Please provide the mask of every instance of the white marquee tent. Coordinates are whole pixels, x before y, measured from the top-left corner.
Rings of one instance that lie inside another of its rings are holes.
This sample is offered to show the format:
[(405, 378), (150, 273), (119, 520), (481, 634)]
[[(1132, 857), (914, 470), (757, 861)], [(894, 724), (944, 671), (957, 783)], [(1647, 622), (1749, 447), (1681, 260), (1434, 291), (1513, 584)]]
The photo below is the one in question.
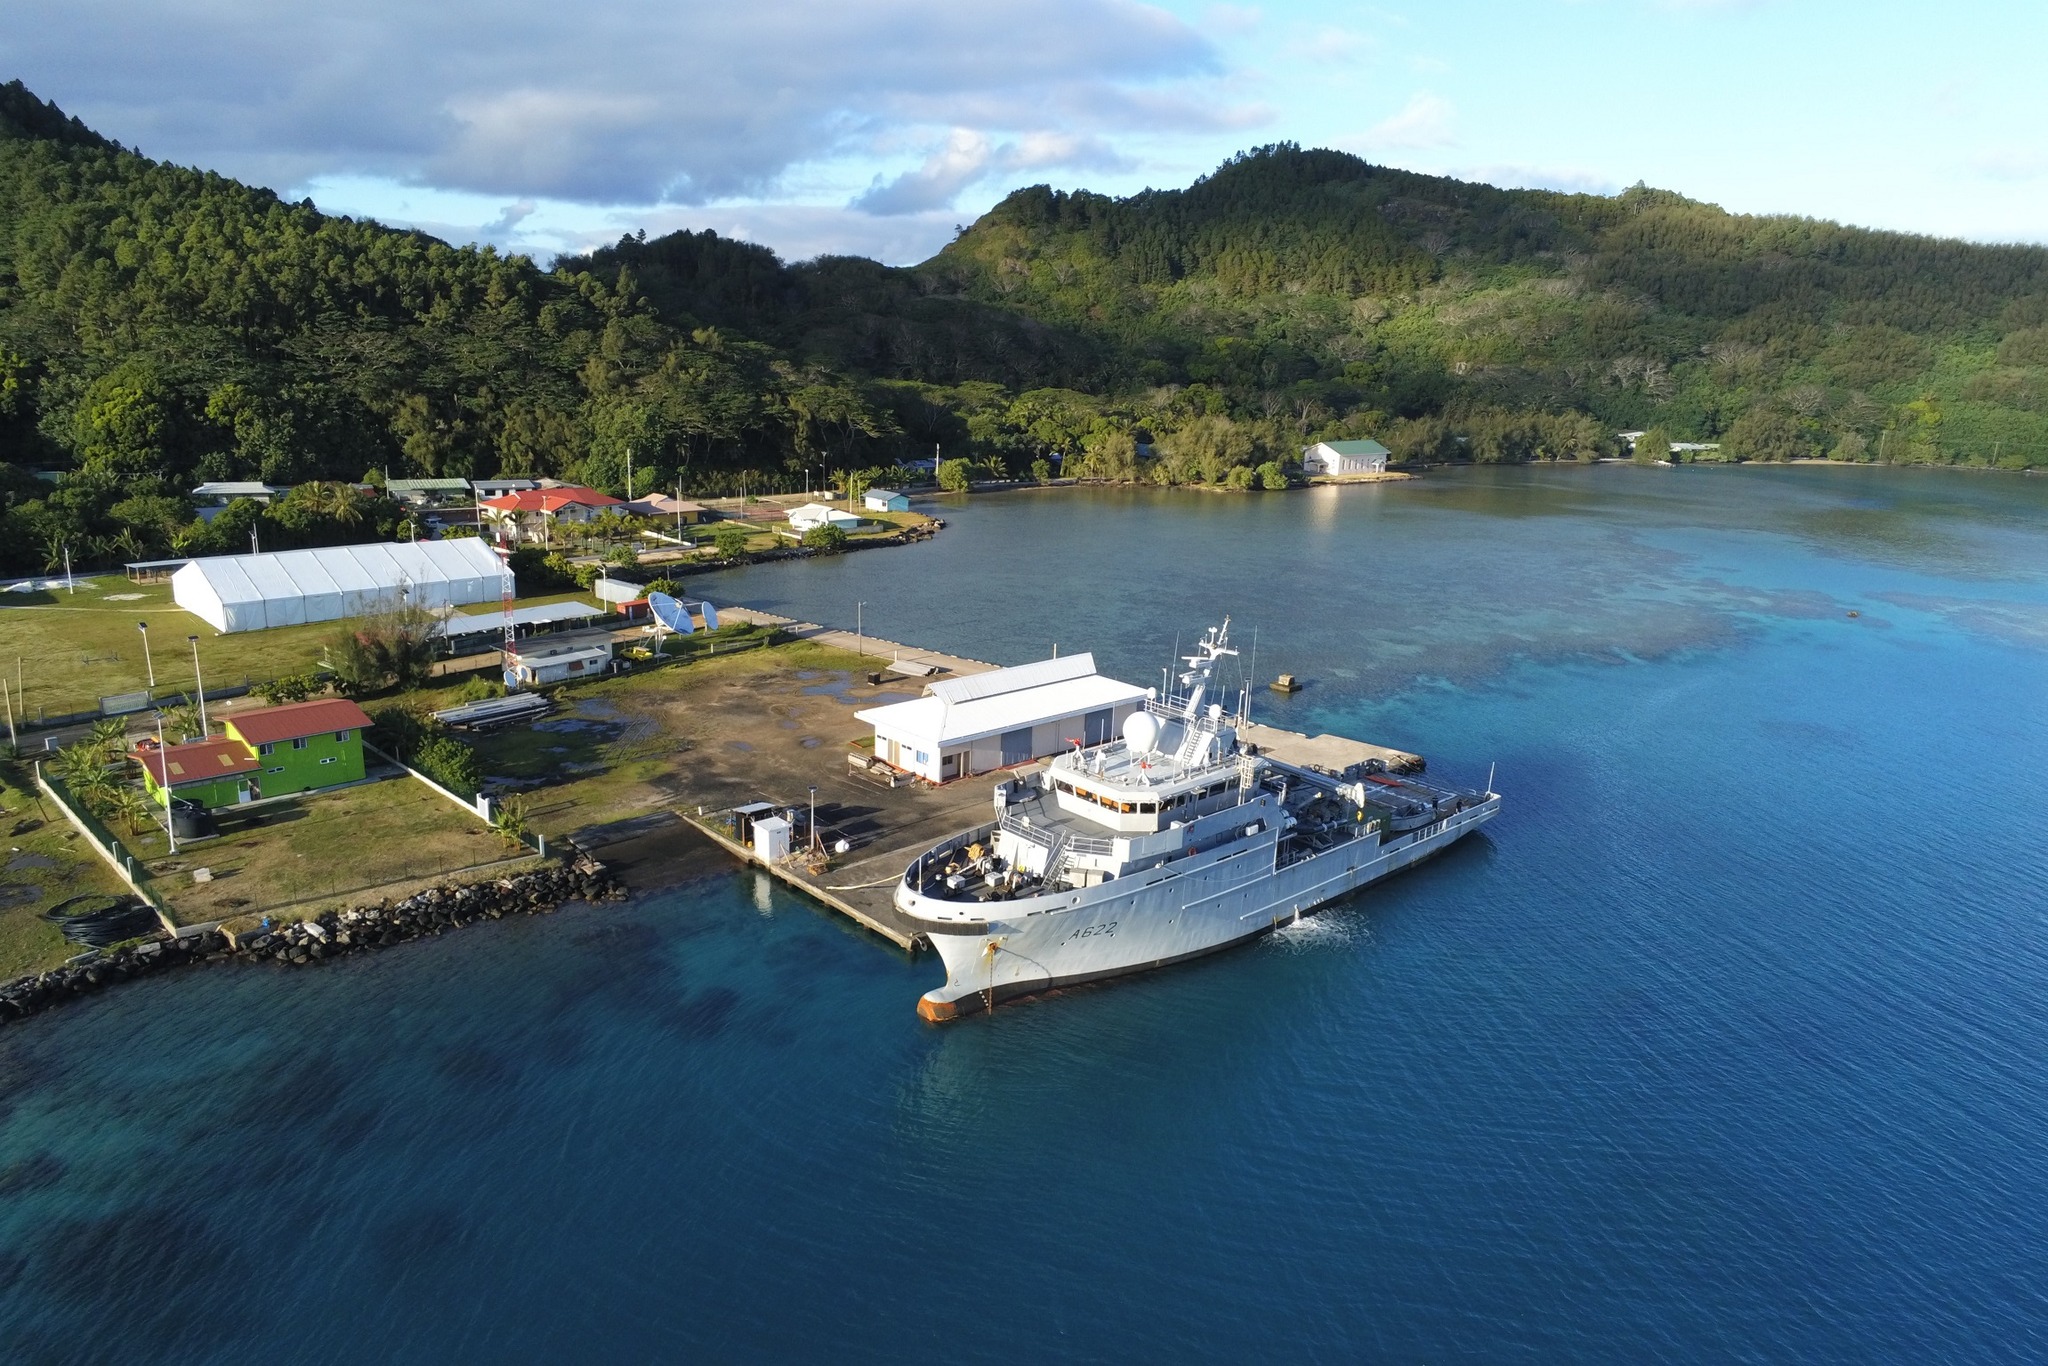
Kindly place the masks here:
[(226, 633), (326, 621), (366, 614), (396, 605), (402, 589), (408, 602), (433, 608), (497, 601), (502, 597), (503, 561), (478, 537), (440, 541), (360, 545), (195, 559), (174, 573), (171, 579), (175, 603)]

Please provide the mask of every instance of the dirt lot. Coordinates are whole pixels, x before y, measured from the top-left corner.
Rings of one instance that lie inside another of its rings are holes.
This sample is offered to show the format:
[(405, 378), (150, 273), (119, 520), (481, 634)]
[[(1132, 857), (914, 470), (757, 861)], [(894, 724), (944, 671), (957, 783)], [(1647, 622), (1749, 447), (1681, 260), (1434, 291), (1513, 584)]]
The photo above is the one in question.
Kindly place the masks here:
[[(590, 684), (562, 693), (563, 707), (546, 722), (485, 737), (477, 743), (486, 773), (504, 784), (528, 788), (529, 822), (552, 838), (574, 834), (583, 843), (598, 843), (637, 818), (659, 830), (665, 815), (720, 809), (759, 799), (803, 808), (817, 786), (819, 823), (830, 839), (845, 838), (856, 847), (840, 863), (848, 867), (923, 839), (935, 842), (987, 809), (990, 784), (977, 780), (936, 790), (917, 785), (885, 789), (848, 774), (848, 744), (872, 735), (853, 718), (857, 709), (918, 696), (922, 685), (898, 680), (871, 686), (865, 676), (877, 660), (802, 640), (792, 644)], [(690, 839), (677, 822), (676, 839)]]

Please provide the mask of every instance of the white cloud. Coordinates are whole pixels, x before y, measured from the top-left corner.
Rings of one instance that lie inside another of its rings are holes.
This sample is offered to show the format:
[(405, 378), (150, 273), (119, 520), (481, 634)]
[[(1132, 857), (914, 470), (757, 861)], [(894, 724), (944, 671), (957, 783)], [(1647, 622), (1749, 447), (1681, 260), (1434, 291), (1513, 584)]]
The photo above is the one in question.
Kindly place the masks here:
[(993, 175), (1058, 167), (1127, 170), (1130, 163), (1102, 141), (1065, 134), (1042, 132), (1030, 134), (1013, 143), (995, 144), (985, 135), (972, 129), (956, 128), (920, 167), (884, 181), (880, 176), (850, 207), (875, 215), (913, 214), (947, 207), (968, 186)]
[(1369, 150), (1420, 150), (1455, 146), (1456, 109), (1448, 100), (1428, 92), (1420, 92), (1411, 97), (1401, 110), (1369, 129), (1355, 141)]
[(334, 175), (368, 175), (496, 195), (539, 195), (601, 203), (699, 202), (766, 192), (793, 166), (859, 151), (892, 128), (970, 128), (1021, 147), (1032, 136), (1095, 138), (1223, 126), (1246, 113), (1216, 96), (1225, 63), (1212, 44), (1180, 18), (1137, 0), (869, 0), (757, 0), (731, 5), (609, 0), (568, 7), (555, 0), (365, 0), (312, 9), (251, 0), (12, 0), (0, 57), (38, 93), (145, 151), (278, 186)]
[(1511, 165), (1490, 165), (1455, 169), (1448, 173), (1460, 178), (1504, 188), (1541, 189), (1580, 194), (1613, 195), (1624, 187), (1611, 177), (1594, 171), (1575, 168), (1552, 168)]

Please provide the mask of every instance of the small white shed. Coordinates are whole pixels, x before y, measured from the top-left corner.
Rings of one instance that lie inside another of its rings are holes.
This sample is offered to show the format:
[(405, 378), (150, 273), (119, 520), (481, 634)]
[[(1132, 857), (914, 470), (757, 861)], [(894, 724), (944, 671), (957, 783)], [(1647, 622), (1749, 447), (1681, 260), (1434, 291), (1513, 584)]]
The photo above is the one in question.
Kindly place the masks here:
[(1391, 451), (1376, 440), (1359, 440), (1319, 442), (1301, 451), (1304, 474), (1325, 477), (1385, 473)]

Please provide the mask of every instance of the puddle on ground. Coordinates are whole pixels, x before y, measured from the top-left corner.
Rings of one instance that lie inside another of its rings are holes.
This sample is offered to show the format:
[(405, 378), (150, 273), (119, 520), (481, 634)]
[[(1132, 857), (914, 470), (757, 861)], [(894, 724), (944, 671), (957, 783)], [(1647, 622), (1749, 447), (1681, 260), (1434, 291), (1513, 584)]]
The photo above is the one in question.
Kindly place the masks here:
[(822, 737), (812, 736), (805, 736), (800, 739), (799, 743), (802, 748), (809, 749), (814, 749), (820, 746), (823, 742)]
[(32, 884), (0, 884), (0, 907), (6, 907), (18, 904), (34, 902), (40, 900), (43, 894), (40, 888)]
[(575, 711), (580, 716), (594, 718), (616, 718), (620, 714), (615, 706), (601, 699), (588, 698), (578, 700), (575, 705)]
[(730, 740), (726, 742), (727, 748), (741, 752), (752, 752), (754, 748), (750, 743), (739, 740)]
[(816, 670), (799, 670), (794, 673), (795, 678), (801, 681), (808, 681), (818, 678), (822, 676), (820, 672)]
[(6, 865), (6, 871), (18, 871), (30, 869), (53, 868), (57, 866), (56, 861), (47, 855), (32, 853), (21, 853), (15, 855)]

